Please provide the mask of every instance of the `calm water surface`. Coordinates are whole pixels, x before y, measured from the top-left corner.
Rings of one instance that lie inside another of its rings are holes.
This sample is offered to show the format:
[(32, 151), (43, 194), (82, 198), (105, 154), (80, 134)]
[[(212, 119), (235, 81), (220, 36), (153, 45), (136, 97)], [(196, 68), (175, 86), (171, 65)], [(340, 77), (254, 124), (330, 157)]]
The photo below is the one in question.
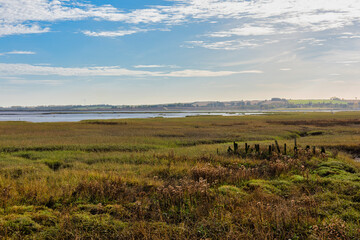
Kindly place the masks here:
[(69, 112), (65, 111), (49, 112), (42, 112), (20, 111), (16, 112), (12, 111), (7, 111), (1, 112), (0, 110), (0, 121), (16, 121), (39, 122), (76, 122), (84, 120), (119, 119), (144, 118), (153, 118), (157, 117), (170, 118), (179, 118), (191, 116), (212, 116), (216, 115), (227, 116), (240, 116), (258, 114), (263, 114), (258, 112), (248, 113), (236, 113), (214, 112), (113, 112), (105, 111), (101, 112), (97, 111)]

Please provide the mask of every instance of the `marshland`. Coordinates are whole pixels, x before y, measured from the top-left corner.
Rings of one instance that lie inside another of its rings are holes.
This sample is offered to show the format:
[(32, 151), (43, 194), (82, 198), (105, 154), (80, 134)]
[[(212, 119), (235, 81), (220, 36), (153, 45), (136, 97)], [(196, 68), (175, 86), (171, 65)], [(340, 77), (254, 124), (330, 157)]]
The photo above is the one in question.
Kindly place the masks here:
[[(0, 238), (5, 239), (360, 239), (360, 163), (355, 160), (360, 154), (360, 112), (338, 112), (334, 113), (275, 113), (252, 116), (199, 116), (179, 118), (126, 119), (116, 120), (89, 120), (78, 122), (35, 123), (25, 122), (0, 122)], [(239, 146), (234, 150), (234, 142)]]

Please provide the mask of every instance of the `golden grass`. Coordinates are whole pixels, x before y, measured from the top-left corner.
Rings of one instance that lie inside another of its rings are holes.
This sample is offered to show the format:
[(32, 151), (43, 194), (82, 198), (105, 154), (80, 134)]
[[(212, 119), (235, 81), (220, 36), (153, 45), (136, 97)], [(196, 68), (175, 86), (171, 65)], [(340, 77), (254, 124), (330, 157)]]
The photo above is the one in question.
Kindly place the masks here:
[[(360, 112), (344, 112), (339, 113), (279, 113), (257, 116), (231, 117), (193, 117), (178, 119), (143, 119), (87, 121), (76, 123), (46, 123), (0, 122), (0, 238), (9, 239), (360, 239), (360, 165), (353, 160), (352, 154), (360, 153), (358, 145), (360, 141)], [(284, 142), (288, 147), (287, 155), (268, 153), (268, 146), (274, 144), (274, 140), (278, 141), (282, 152)], [(238, 154), (228, 154), (227, 149), (236, 140), (240, 149)], [(316, 154), (304, 150), (306, 145), (317, 146)], [(295, 154), (293, 150), (295, 136), (300, 150)], [(255, 153), (254, 144), (260, 144), (261, 153)], [(320, 154), (320, 146), (326, 146), (327, 154)], [(250, 146), (249, 154), (245, 153), (244, 146), (247, 142)]]

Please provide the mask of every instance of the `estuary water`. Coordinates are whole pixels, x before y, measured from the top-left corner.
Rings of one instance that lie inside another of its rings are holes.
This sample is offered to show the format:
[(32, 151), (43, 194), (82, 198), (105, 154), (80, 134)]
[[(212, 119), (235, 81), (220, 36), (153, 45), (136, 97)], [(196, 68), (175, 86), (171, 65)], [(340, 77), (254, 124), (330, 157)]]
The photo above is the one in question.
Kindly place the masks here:
[(102, 111), (83, 111), (79, 112), (75, 111), (46, 111), (42, 112), (36, 111), (0, 111), (0, 121), (15, 121), (38, 122), (76, 122), (84, 120), (94, 120), (117, 119), (149, 118), (155, 118), (159, 117), (168, 118), (180, 118), (194, 116), (213, 116), (217, 115), (222, 116), (242, 116), (249, 115), (264, 114), (259, 112), (192, 112), (124, 112)]

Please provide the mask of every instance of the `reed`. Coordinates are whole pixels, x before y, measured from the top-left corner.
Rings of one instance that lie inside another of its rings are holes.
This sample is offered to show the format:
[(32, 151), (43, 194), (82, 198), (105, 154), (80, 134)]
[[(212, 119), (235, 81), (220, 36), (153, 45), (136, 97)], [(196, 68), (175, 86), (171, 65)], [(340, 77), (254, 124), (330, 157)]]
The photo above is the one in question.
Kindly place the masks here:
[[(360, 239), (360, 164), (353, 160), (360, 152), (358, 145), (360, 138), (358, 124), (360, 113), (354, 112), (337, 113), (284, 113), (259, 116), (229, 117), (191, 117), (180, 119), (143, 119), (87, 121), (76, 123), (50, 123), (0, 122), (0, 238), (5, 239)], [(297, 151), (293, 150), (295, 136)], [(229, 146), (237, 151), (227, 152)]]

